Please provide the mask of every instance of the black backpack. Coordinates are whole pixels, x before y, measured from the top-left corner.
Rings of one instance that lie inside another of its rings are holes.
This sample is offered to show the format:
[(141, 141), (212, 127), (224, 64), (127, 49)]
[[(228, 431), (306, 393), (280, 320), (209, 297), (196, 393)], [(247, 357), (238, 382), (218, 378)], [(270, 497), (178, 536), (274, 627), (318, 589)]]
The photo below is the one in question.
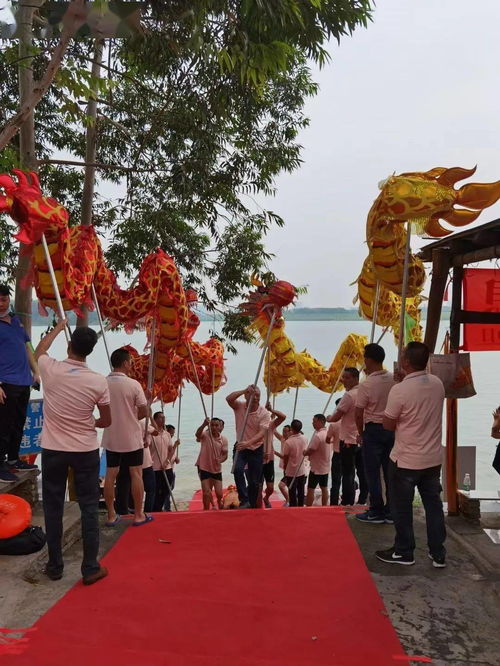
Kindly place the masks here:
[(18, 534), (12, 537), (4, 539), (0, 539), (0, 555), (27, 555), (38, 551), (42, 549), (46, 542), (46, 537), (44, 532), (41, 527), (31, 525)]

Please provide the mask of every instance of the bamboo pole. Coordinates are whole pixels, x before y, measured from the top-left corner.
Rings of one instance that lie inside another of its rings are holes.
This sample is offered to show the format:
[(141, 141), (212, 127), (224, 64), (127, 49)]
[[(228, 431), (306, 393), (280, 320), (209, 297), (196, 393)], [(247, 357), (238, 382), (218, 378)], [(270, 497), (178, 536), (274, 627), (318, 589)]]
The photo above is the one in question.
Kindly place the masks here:
[(292, 420), (295, 419), (296, 413), (297, 404), (299, 391), (299, 386), (296, 387), (294, 402), (293, 411)]
[[(42, 243), (49, 272), (58, 308), (58, 312), (61, 319), (65, 319), (65, 314), (55, 274), (46, 239), (44, 234), (42, 234)], [(68, 323), (64, 330), (66, 339), (69, 344), (70, 341), (71, 331)]]
[(91, 287), (92, 295), (95, 306), (99, 324), (101, 331), (102, 336), (108, 361), (111, 371), (113, 370), (111, 359), (106, 337), (105, 331), (101, 314), (100, 308), (97, 297), (94, 284), (92, 283)]
[(401, 297), (400, 325), (399, 328), (398, 353), (398, 367), (401, 371), (401, 360), (405, 339), (405, 326), (406, 304), (408, 285), (409, 259), (410, 253), (411, 231), (411, 222), (407, 222), (407, 233), (403, 271), (403, 279)]
[(381, 285), (379, 280), (377, 280), (376, 285), (375, 300), (372, 311), (372, 322), (370, 339), (370, 343), (373, 343), (375, 334), (376, 324), (377, 319), (378, 315), (379, 303), (381, 289)]

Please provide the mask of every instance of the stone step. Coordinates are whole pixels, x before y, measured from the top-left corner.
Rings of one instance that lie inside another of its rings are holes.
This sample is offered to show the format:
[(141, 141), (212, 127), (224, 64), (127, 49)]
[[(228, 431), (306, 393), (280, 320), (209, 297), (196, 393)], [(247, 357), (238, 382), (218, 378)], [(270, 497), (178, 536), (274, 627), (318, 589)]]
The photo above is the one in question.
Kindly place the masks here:
[(38, 477), (41, 473), (39, 469), (30, 470), (20, 471), (15, 473), (16, 481), (4, 483), (5, 482), (0, 483), (0, 494), (6, 493), (15, 495), (21, 497), (30, 503), (32, 507), (37, 503), (39, 498), (38, 487)]
[[(14, 556), (0, 555), (0, 570), (4, 576), (21, 578), (30, 583), (36, 582), (41, 575), (42, 569), (47, 560), (47, 545), (39, 551), (30, 555), (18, 556)], [(62, 540), (63, 552), (69, 548), (81, 538), (81, 519), (79, 506), (77, 502), (65, 502), (63, 522), (63, 535)], [(32, 525), (41, 527), (45, 529), (44, 517), (42, 508), (39, 503), (33, 510)]]

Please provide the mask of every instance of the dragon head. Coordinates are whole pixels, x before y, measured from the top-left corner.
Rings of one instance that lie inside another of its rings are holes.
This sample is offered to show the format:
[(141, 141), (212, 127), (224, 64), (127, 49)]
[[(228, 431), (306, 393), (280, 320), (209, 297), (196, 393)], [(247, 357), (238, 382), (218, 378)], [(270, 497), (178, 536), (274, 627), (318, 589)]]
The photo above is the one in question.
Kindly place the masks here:
[(297, 293), (295, 288), (291, 283), (284, 281), (277, 281), (269, 286), (265, 286), (260, 280), (252, 279), (253, 284), (258, 287), (256, 291), (250, 292), (247, 301), (239, 306), (243, 314), (254, 319), (261, 314), (265, 314), (269, 320), (275, 310), (279, 316), (282, 308), (291, 304), (296, 297)]
[[(500, 180), (493, 183), (472, 183), (464, 185), (458, 190), (454, 188), (454, 184), (473, 175), (477, 169), (466, 169), (458, 167), (450, 168), (437, 167), (425, 172), (410, 172), (390, 177), (381, 184), (381, 192), (375, 203), (379, 219), (387, 221), (410, 221), (418, 224), (422, 232), (432, 237), (443, 237), (453, 232), (443, 227), (438, 220), (443, 219), (453, 227), (464, 226), (474, 221), (483, 209), (493, 205), (500, 197)], [(455, 204), (462, 208), (454, 208)]]
[(38, 177), (36, 173), (32, 172), (27, 173), (14, 168), (13, 172), (17, 177), (17, 181), (7, 174), (0, 174), (0, 213), (8, 213), (19, 226), (19, 232), (15, 236), (21, 243), (32, 244), (38, 241), (44, 233), (51, 230), (57, 231), (67, 226), (69, 217), (67, 210), (53, 198), (43, 196), (41, 191)]

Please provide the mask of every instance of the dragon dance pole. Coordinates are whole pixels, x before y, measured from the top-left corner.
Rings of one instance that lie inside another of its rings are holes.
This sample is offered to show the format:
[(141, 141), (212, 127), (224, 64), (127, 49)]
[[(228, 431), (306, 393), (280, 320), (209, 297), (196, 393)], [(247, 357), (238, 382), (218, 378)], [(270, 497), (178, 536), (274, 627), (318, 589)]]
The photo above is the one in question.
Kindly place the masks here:
[(327, 410), (333, 396), (334, 395), (341, 380), (342, 375), (348, 363), (352, 356), (352, 352), (345, 362), (338, 376), (332, 391), (328, 399), (322, 414), (325, 414)]
[(405, 323), (407, 290), (408, 292), (409, 263), (411, 234), (411, 222), (407, 222), (407, 233), (403, 272), (403, 277), (401, 297), (400, 326), (399, 324), (398, 356), (398, 368), (401, 369), (401, 362), (402, 352), (405, 340)]
[(376, 283), (375, 301), (372, 314), (372, 323), (370, 339), (370, 343), (373, 343), (375, 334), (376, 323), (378, 315), (379, 304), (381, 287), (379, 279)]
[[(208, 413), (205, 404), (200, 384), (199, 377), (191, 347), (191, 343), (187, 341), (186, 345), (188, 349), (191, 361), (195, 375), (196, 379), (196, 384), (202, 405), (203, 410), (205, 418), (208, 419)], [(217, 453), (210, 426), (209, 426), (207, 430), (209, 437), (212, 450), (215, 458)]]
[[(270, 337), (276, 317), (277, 310), (273, 308), (273, 313), (270, 322), (257, 370), (254, 385), (256, 387), (258, 383), (266, 352), (268, 348)], [(252, 400), (250, 399), (247, 403), (243, 424), (239, 433), (237, 433), (237, 442), (242, 441), (246, 428)], [(238, 457), (238, 451), (236, 448), (232, 466), (231, 473), (234, 474), (236, 462)]]
[[(153, 320), (151, 332), (151, 345), (148, 372), (148, 381), (147, 385), (148, 391), (147, 404), (148, 408), (145, 423), (145, 430), (144, 437), (147, 438), (149, 421), (151, 409), (152, 395), (152, 391), (154, 376), (155, 343), (156, 331), (156, 312), (153, 316)], [(173, 504), (176, 512), (178, 510), (166, 472), (166, 471), (162, 466), (163, 475)], [(158, 460), (161, 466), (161, 460), (158, 449), (152, 436), (151, 440), (153, 444)]]
[[(46, 234), (42, 234), (42, 243), (50, 275), (55, 296), (59, 312), (59, 317), (64, 320), (65, 317), (65, 313), (56, 278), (45, 235)], [(69, 343), (70, 342), (71, 330), (68, 323), (64, 330), (65, 332), (66, 341)]]
[(214, 411), (214, 396), (215, 390), (214, 392), (215, 376), (215, 365), (212, 365), (212, 383), (211, 404), (211, 419), (213, 419)]
[(299, 386), (297, 386), (296, 389), (294, 402), (292, 420), (294, 420), (295, 419), (296, 413), (297, 404), (299, 391)]
[(91, 287), (93, 300), (94, 302), (99, 323), (104, 344), (111, 372), (113, 369), (106, 337), (102, 318), (100, 308), (97, 297), (93, 282)]

